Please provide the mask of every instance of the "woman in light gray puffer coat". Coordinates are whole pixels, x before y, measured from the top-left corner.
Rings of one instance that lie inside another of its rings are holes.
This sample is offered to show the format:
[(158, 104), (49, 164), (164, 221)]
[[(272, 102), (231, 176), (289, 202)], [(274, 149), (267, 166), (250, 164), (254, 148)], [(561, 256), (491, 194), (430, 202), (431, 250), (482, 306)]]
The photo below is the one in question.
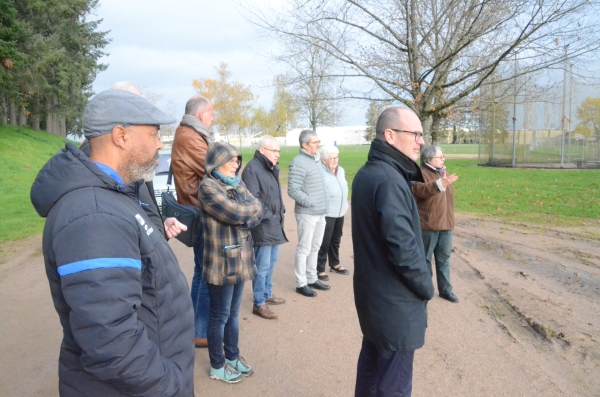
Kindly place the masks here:
[(318, 254), (317, 267), (318, 280), (328, 281), (329, 277), (325, 272), (325, 264), (328, 258), (329, 262), (330, 271), (344, 275), (349, 275), (349, 271), (340, 265), (339, 252), (339, 248), (341, 240), (344, 221), (344, 216), (348, 209), (348, 186), (345, 176), (345, 172), (343, 168), (338, 165), (339, 161), (339, 150), (334, 146), (325, 146), (320, 149), (320, 156), (322, 163), (325, 182), (327, 186), (328, 200), (328, 210), (326, 216), (326, 225), (322, 243)]

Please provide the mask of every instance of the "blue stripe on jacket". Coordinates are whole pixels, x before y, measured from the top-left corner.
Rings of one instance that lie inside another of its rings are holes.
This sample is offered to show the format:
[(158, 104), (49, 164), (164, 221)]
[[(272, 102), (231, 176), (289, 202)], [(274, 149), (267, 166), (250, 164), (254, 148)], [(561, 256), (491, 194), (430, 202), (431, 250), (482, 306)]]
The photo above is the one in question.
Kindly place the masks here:
[(102, 268), (132, 268), (141, 269), (141, 261), (136, 259), (126, 258), (96, 258), (93, 259), (75, 262), (58, 267), (57, 271), (61, 277), (67, 275), (77, 273), (88, 270), (92, 270)]

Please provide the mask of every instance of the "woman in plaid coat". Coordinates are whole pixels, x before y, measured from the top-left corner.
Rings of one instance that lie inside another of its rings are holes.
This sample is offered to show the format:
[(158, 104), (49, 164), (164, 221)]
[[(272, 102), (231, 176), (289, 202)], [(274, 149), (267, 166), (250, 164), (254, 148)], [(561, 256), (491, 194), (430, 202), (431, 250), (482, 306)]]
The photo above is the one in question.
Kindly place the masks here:
[(205, 170), (206, 174), (199, 186), (198, 196), (200, 205), (200, 213), (204, 230), (204, 256), (203, 277), (208, 286), (210, 298), (210, 311), (208, 329), (208, 347), (211, 366), (210, 377), (230, 383), (236, 383), (253, 373), (252, 369), (240, 355), (238, 346), (239, 330), (238, 315), (245, 281), (253, 279), (258, 274), (254, 261), (252, 238), (249, 230), (260, 223), (262, 215), (262, 207), (259, 201), (250, 193), (237, 175), (241, 165), (241, 156), (232, 145), (224, 142), (218, 142), (210, 146), (206, 154)]

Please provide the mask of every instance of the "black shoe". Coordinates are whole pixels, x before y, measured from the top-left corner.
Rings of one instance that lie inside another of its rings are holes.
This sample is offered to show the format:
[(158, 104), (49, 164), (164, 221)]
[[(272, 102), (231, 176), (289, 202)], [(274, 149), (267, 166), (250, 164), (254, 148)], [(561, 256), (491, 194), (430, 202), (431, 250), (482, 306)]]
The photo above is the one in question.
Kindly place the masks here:
[(318, 280), (308, 286), (311, 287), (311, 288), (321, 290), (329, 290), (330, 288), (330, 286), (322, 283), (322, 282)]
[(349, 271), (338, 264), (336, 267), (331, 267), (330, 270), (331, 272), (335, 272), (342, 275), (348, 275), (349, 273)]
[(447, 295), (444, 295), (440, 294), (440, 297), (449, 301), (453, 303), (458, 303), (459, 301), (458, 297), (455, 294), (451, 293)]
[(318, 280), (323, 281), (328, 281), (329, 279), (328, 275), (326, 274), (324, 275), (318, 275)]
[(308, 285), (304, 285), (306, 286), (296, 288), (296, 292), (307, 297), (314, 297), (318, 294), (316, 292), (311, 289)]

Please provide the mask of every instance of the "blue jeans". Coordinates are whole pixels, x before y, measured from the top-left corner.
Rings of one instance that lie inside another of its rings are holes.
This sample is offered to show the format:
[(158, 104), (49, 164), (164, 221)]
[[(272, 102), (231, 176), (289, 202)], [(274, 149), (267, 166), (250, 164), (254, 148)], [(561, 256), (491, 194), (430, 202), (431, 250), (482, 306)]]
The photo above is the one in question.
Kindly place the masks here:
[(199, 245), (193, 248), (194, 252), (194, 261), (195, 265), (191, 288), (191, 296), (194, 310), (195, 322), (195, 338), (207, 338), (207, 333), (210, 304), (209, 295), (207, 285), (202, 276), (204, 245), (204, 239), (202, 235)]
[(275, 265), (278, 259), (279, 245), (275, 245), (271, 246), (262, 246), (254, 247), (255, 258), (258, 274), (252, 283), (254, 300), (254, 305), (258, 307), (265, 304), (265, 300), (272, 297), (272, 278)]
[(357, 374), (355, 390), (355, 397), (410, 397), (412, 392), (413, 365), (414, 359), (414, 351), (389, 351), (377, 346), (363, 337), (362, 347), (359, 357), (357, 368)]
[(244, 282), (238, 284), (221, 286), (217, 285), (207, 284), (210, 297), (210, 313), (208, 327), (208, 346), (210, 362), (212, 368), (219, 369), (225, 365), (225, 358), (232, 361), (238, 359), (239, 355), (239, 321), (238, 316), (243, 294)]
[(452, 230), (446, 231), (438, 231), (422, 230), (422, 234), (423, 238), (426, 256), (426, 262), (430, 272), (433, 276), (432, 263), (432, 257), (435, 257), (436, 276), (439, 294), (445, 296), (447, 296), (453, 293), (452, 287), (450, 281), (450, 263), (449, 259), (452, 251)]

